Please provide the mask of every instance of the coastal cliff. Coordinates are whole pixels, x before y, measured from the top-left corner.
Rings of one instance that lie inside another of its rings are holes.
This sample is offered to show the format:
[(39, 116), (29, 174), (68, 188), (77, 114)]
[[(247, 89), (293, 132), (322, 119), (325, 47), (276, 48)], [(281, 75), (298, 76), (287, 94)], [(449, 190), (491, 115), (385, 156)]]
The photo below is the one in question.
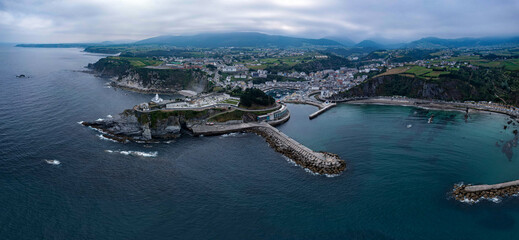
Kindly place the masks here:
[(389, 75), (387, 76), (382, 76), (371, 79), (347, 91), (335, 96), (336, 97), (363, 97), (386, 96), (405, 96), (413, 98), (428, 99), (434, 99), (452, 101), (459, 101), (479, 96), (475, 87), (463, 81), (454, 79), (443, 81), (428, 81), (424, 79), (395, 75)]
[(476, 68), (462, 67), (456, 70), (451, 70), (450, 74), (443, 74), (436, 78), (431, 78), (416, 76), (409, 74), (391, 74), (387, 75), (383, 74), (367, 80), (359, 85), (331, 97), (330, 100), (338, 100), (346, 98), (361, 97), (388, 96), (404, 96), (412, 98), (425, 99), (432, 99), (450, 101), (490, 101), (503, 103), (509, 105), (519, 105), (519, 72), (493, 68)]
[(96, 129), (102, 132), (104, 137), (121, 142), (130, 141), (149, 141), (171, 139), (179, 137), (182, 130), (191, 131), (191, 125), (198, 124), (202, 120), (219, 111), (215, 109), (200, 111), (181, 111), (163, 112), (159, 111), (144, 113), (133, 110), (127, 110), (113, 117), (105, 119), (100, 119), (90, 122), (82, 122), (82, 125)]
[(198, 69), (154, 69), (143, 67), (136, 67), (129, 61), (124, 59), (110, 58), (102, 58), (98, 62), (88, 65), (88, 68), (93, 69), (100, 77), (108, 77), (112, 79), (114, 84), (120, 87), (127, 88), (131, 90), (146, 92), (175, 92), (181, 90), (191, 90), (197, 92), (201, 92), (205, 90), (208, 84), (206, 73)]

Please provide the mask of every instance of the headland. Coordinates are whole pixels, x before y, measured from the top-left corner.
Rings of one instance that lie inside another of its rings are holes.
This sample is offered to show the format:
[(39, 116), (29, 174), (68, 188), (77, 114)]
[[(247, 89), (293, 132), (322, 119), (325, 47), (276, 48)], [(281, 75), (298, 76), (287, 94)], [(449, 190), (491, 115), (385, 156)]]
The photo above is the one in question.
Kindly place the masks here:
[(267, 96), (262, 92), (252, 90), (248, 92), (254, 96), (251, 104), (242, 105), (243, 102), (247, 103), (248, 99), (246, 95), (236, 99), (226, 94), (210, 94), (180, 101), (176, 100), (165, 101), (157, 95), (149, 102), (137, 105), (115, 116), (90, 122), (82, 122), (83, 125), (93, 128), (101, 132), (103, 137), (120, 142), (132, 141), (145, 143), (171, 139), (179, 137), (183, 133), (195, 136), (203, 136), (218, 135), (236, 132), (251, 132), (263, 137), (274, 150), (289, 158), (302, 167), (318, 174), (338, 174), (345, 170), (346, 166), (345, 161), (335, 154), (324, 152), (316, 152), (304, 146), (273, 127), (284, 123), (290, 119), (290, 113), (285, 104), (267, 100), (268, 104), (261, 106), (256, 101), (261, 102), (261, 98)]

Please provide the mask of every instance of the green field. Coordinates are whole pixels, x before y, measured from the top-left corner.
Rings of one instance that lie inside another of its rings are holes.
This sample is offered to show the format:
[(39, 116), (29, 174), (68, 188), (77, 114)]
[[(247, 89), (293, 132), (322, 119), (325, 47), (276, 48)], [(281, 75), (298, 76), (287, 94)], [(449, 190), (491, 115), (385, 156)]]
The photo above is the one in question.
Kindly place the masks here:
[(411, 74), (415, 76), (415, 77), (428, 79), (433, 78), (438, 78), (440, 75), (445, 74), (449, 74), (449, 72), (448, 71), (444, 71), (440, 69), (434, 69), (418, 66), (413, 66), (408, 70), (403, 73), (406, 74)]
[(404, 73), (414, 74), (416, 76), (420, 76), (426, 74), (433, 71), (432, 69), (427, 68), (419, 66), (413, 66), (408, 70)]
[(431, 71), (424, 75), (426, 77), (438, 78), (440, 75), (445, 74), (449, 74), (449, 72), (445, 71)]
[(145, 58), (131, 57), (107, 57), (110, 59), (124, 60), (129, 61), (132, 66), (140, 68), (141, 67), (152, 66), (156, 66), (161, 64), (163, 62), (161, 61)]
[(493, 68), (498, 67), (498, 68), (503, 67), (507, 70), (512, 71), (519, 71), (519, 60), (518, 58), (512, 59), (500, 60), (492, 61), (480, 58), (480, 56), (460, 56), (458, 57), (453, 57), (446, 60), (448, 61), (467, 62), (473, 65), (478, 66), (485, 67), (489, 67)]
[(254, 60), (243, 60), (238, 62), (238, 64), (242, 64), (251, 69), (257, 70), (266, 68), (270, 66), (277, 66), (281, 65), (288, 66), (293, 66), (299, 63), (305, 62), (309, 62), (315, 60), (313, 57), (319, 54), (313, 53), (314, 54), (308, 53), (300, 56), (289, 56), (277, 58), (273, 57), (269, 57), (261, 58)]

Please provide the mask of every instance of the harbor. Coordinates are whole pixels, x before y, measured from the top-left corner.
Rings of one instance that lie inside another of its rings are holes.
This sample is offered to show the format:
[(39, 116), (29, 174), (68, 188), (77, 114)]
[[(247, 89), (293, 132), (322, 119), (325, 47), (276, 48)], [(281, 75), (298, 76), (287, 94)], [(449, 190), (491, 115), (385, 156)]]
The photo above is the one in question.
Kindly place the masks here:
[(319, 108), (317, 111), (309, 115), (309, 119), (313, 119), (320, 115), (321, 114), (334, 107), (338, 104), (335, 103), (323, 102), (312, 101), (308, 100), (294, 99), (286, 99), (288, 100), (283, 100), (284, 103), (302, 104), (306, 104), (315, 106)]
[(192, 126), (191, 129), (195, 136), (202, 136), (218, 135), (236, 132), (251, 132), (263, 137), (270, 146), (276, 151), (287, 157), (303, 168), (307, 169), (314, 173), (321, 174), (338, 174), (342, 172), (346, 169), (345, 161), (335, 154), (324, 152), (317, 152), (312, 150), (286, 135), (274, 127), (287, 121), (290, 117), (289, 113), (288, 115), (278, 121), (266, 122), (260, 122), (225, 124), (220, 124), (208, 125), (200, 124)]

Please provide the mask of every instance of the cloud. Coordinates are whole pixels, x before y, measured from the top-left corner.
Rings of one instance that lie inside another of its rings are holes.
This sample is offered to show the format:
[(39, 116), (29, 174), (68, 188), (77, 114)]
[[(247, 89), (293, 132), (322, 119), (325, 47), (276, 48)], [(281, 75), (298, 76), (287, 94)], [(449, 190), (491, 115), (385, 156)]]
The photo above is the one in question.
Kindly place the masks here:
[(358, 0), (342, 1), (338, 0), (204, 0), (179, 1), (155, 0), (148, 1), (128, 0), (1, 0), (0, 8), (0, 41), (23, 42), (84, 42), (125, 39), (141, 39), (164, 34), (177, 35), (205, 32), (254, 31), (276, 34), (317, 38), (328, 36), (339, 36), (348, 37), (358, 41), (367, 38), (381, 37), (392, 39), (410, 40), (430, 36), (451, 38), (460, 37), (475, 37), (495, 35), (519, 35), (519, 1), (513, 0), (490, 1), (482, 0), (437, 0), (433, 1), (399, 0), (392, 1)]

